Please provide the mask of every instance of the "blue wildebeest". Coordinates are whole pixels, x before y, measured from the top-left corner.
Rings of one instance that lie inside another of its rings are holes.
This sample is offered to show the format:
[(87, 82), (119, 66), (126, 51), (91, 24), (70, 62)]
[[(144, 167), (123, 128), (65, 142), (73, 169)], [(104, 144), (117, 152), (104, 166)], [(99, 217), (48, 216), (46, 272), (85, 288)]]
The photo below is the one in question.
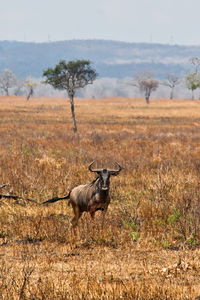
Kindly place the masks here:
[(102, 227), (104, 222), (104, 217), (110, 202), (109, 190), (110, 186), (110, 175), (117, 176), (122, 169), (121, 165), (117, 162), (118, 169), (92, 169), (93, 161), (88, 167), (91, 172), (97, 173), (97, 178), (90, 183), (84, 185), (80, 185), (72, 189), (66, 196), (60, 197), (55, 197), (42, 203), (43, 204), (51, 203), (56, 202), (60, 200), (69, 199), (68, 204), (69, 205), (71, 204), (74, 212), (74, 216), (71, 222), (74, 229), (77, 226), (79, 218), (80, 218), (83, 212), (89, 212), (91, 216), (92, 220), (94, 220), (95, 212), (101, 210), (103, 214)]

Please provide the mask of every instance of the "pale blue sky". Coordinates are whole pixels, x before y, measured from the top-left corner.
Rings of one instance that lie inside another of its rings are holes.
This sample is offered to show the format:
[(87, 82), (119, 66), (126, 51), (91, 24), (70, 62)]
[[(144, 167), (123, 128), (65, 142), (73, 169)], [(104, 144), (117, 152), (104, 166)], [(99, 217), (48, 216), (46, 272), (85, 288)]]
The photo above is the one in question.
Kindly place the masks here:
[(13, 40), (42, 42), (75, 39), (106, 39), (117, 40), (129, 42), (146, 42), (188, 45), (200, 45), (200, 0), (0, 0), (1, 4), (0, 17), (0, 40)]

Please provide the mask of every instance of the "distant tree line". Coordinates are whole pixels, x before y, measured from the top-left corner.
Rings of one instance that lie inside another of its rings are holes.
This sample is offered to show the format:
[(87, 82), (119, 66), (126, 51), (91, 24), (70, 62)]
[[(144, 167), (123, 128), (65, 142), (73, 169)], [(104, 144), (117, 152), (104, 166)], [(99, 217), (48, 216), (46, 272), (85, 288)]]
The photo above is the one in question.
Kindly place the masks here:
[[(191, 69), (184, 78), (181, 78), (175, 74), (167, 72), (165, 80), (159, 80), (155, 78), (155, 73), (151, 70), (144, 70), (136, 73), (136, 75), (131, 79), (103, 78), (97, 79), (93, 87), (86, 87), (76, 92), (76, 96), (81, 97), (89, 97), (93, 98), (115, 96), (129, 97), (142, 96), (145, 98), (148, 104), (152, 95), (152, 94), (167, 98), (173, 99), (177, 95), (182, 98), (190, 96), (186, 92), (187, 89), (190, 93), (192, 99), (200, 99), (200, 92), (198, 97), (197, 92), (200, 88), (200, 74), (199, 70), (200, 66), (200, 58), (196, 57), (192, 57), (190, 60), (191, 65)], [(65, 96), (65, 90), (52, 85), (54, 87), (47, 86), (45, 87), (44, 81), (40, 79), (27, 78), (21, 79), (17, 77), (13, 71), (9, 69), (4, 69), (0, 74), (0, 94), (8, 96), (9, 95), (24, 96), (29, 100), (31, 96)], [(169, 93), (167, 96), (167, 89), (169, 89)], [(131, 86), (136, 88), (131, 90)], [(180, 88), (176, 87), (180, 86)]]
[[(43, 72), (43, 76), (45, 79), (43, 83), (51, 86), (55, 89), (66, 91), (70, 100), (74, 134), (77, 132), (77, 127), (75, 113), (74, 98), (77, 90), (85, 88), (87, 85), (92, 84), (96, 79), (98, 74), (95, 69), (91, 66), (91, 62), (88, 60), (77, 60), (66, 62), (65, 60), (61, 60), (54, 68), (49, 68)], [(156, 79), (153, 71), (145, 70), (137, 73), (131, 81), (130, 84), (138, 89), (145, 99), (147, 104), (149, 104), (151, 94), (157, 90), (159, 86), (159, 84), (170, 88), (170, 99), (173, 99), (174, 95), (174, 91), (177, 85), (180, 84), (180, 78), (173, 74), (167, 74), (164, 81), (160, 82)], [(9, 96), (11, 91), (16, 95), (25, 94), (28, 101), (34, 94), (34, 90), (38, 85), (38, 83), (25, 79), (24, 80), (18, 79), (16, 75), (9, 69), (6, 69), (0, 73), (0, 90), (7, 96)], [(200, 60), (198, 57), (193, 57), (190, 61), (194, 68), (194, 70), (186, 75), (185, 80), (186, 87), (192, 92), (192, 99), (194, 99), (194, 91), (198, 88), (200, 88), (200, 72), (199, 74)]]

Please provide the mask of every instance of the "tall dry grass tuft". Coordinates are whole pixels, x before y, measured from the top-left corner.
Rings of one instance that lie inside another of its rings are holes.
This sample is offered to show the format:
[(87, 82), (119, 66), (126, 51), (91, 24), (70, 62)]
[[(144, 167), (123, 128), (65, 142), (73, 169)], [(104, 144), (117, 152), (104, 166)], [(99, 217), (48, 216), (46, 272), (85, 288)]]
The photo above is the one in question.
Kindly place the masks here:
[(200, 113), (198, 101), (176, 100), (154, 100), (148, 108), (141, 99), (124, 99), (76, 100), (76, 109), (79, 131), (77, 135), (73, 135), (70, 112), (65, 99), (33, 99), (28, 103), (21, 97), (1, 97), (0, 102), (0, 184), (11, 183), (2, 189), (3, 193), (11, 193), (36, 200), (40, 203), (49, 198), (66, 194), (73, 187), (79, 184), (90, 182), (95, 176), (88, 171), (88, 164), (95, 159), (98, 166), (113, 168), (115, 160), (120, 162), (124, 169), (117, 178), (111, 178), (111, 201), (105, 222), (105, 229), (101, 229), (101, 212), (96, 213), (95, 227), (92, 226), (90, 216), (85, 213), (79, 222), (80, 236), (74, 236), (69, 227), (73, 212), (65, 200), (45, 207), (22, 199), (15, 199), (0, 198), (0, 299), (196, 299), (200, 296), (200, 265), (199, 261), (200, 249), (200, 199), (199, 195), (200, 149)]

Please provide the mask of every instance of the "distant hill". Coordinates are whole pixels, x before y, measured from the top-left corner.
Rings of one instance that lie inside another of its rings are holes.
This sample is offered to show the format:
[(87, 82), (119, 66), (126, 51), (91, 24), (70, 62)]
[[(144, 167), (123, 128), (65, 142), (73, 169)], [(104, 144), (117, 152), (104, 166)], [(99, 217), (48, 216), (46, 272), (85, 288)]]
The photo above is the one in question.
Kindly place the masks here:
[(145, 43), (130, 43), (114, 41), (100, 40), (69, 40), (67, 41), (42, 43), (7, 41), (0, 41), (0, 71), (6, 68), (10, 69), (20, 77), (24, 77), (31, 76), (37, 78), (41, 77), (43, 72), (46, 68), (55, 66), (61, 59), (69, 60), (78, 59), (88, 59), (92, 61), (95, 68), (99, 74), (100, 78), (104, 77), (121, 78), (132, 77), (137, 71), (146, 69), (150, 70), (154, 70), (157, 78), (164, 78), (167, 73), (173, 73), (183, 77), (191, 66), (188, 61), (192, 57), (200, 55), (200, 46), (187, 46), (169, 45)]

